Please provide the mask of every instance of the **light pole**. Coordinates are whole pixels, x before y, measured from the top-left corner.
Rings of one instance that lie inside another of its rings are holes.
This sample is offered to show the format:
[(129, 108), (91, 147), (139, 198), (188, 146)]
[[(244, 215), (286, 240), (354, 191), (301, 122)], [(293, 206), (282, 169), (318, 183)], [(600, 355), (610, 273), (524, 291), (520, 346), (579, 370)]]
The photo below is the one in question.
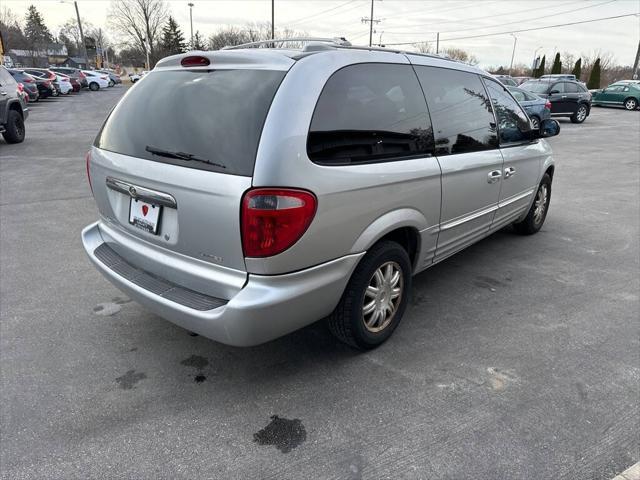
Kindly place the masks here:
[[(80, 35), (82, 44), (85, 62), (85, 68), (89, 69), (88, 55), (82, 27), (81, 20), (77, 3), (77, 1), (73, 2), (75, 8), (79, 30)], [(71, 3), (67, 0), (60, 0), (60, 3)]]
[(536, 58), (537, 52), (542, 48), (544, 47), (540, 46), (539, 47), (535, 49), (532, 64), (532, 75), (533, 77), (535, 73), (536, 63)]
[(512, 33), (509, 35), (513, 36), (514, 40), (513, 48), (510, 66), (509, 71), (509, 75), (511, 75), (512, 71), (514, 58), (517, 40), (517, 37)]
[(384, 32), (385, 31), (381, 31), (379, 35), (379, 42), (378, 46), (381, 47), (383, 47), (382, 42), (382, 36)]
[(193, 36), (193, 24), (192, 9), (194, 5), (194, 4), (190, 2), (188, 5), (190, 9), (190, 23), (191, 43), (191, 49), (194, 49)]

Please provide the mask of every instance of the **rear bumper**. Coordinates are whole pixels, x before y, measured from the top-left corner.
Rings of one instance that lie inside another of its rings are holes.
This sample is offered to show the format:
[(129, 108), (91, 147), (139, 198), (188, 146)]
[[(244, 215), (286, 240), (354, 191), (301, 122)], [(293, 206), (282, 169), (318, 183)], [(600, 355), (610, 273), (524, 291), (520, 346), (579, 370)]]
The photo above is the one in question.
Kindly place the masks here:
[[(111, 282), (130, 297), (160, 316), (184, 328), (225, 344), (237, 346), (251, 346), (266, 342), (308, 325), (328, 315), (335, 308), (358, 261), (365, 253), (348, 255), (332, 261), (294, 273), (270, 276), (249, 274), (246, 285), (230, 299), (207, 298), (214, 304), (217, 299), (219, 307), (208, 310), (202, 310), (208, 303), (195, 303), (196, 309), (180, 303), (183, 296), (174, 296), (178, 301), (168, 298), (166, 293), (153, 293), (161, 290), (148, 288), (149, 282), (142, 281), (146, 272), (127, 265), (133, 272), (107, 265), (100, 257), (100, 250), (95, 250), (105, 245), (98, 222), (85, 228), (82, 233), (82, 241), (86, 252), (95, 267)], [(170, 280), (154, 277), (151, 281), (171, 286)], [(183, 290), (188, 295), (203, 295), (174, 286), (174, 290)]]

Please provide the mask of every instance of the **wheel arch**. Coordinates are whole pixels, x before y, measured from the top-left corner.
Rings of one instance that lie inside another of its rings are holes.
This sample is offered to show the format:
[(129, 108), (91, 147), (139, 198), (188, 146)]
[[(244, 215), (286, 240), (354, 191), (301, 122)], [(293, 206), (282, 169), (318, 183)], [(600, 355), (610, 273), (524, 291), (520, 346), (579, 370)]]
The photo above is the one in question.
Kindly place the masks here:
[(420, 232), (428, 228), (430, 224), (422, 213), (417, 210), (408, 208), (404, 208), (387, 213), (378, 218), (365, 229), (356, 240), (351, 250), (352, 254), (368, 250), (374, 245), (383, 240), (391, 240), (400, 244), (407, 252), (410, 258), (413, 268), (415, 269), (418, 261), (421, 247), (421, 236)]

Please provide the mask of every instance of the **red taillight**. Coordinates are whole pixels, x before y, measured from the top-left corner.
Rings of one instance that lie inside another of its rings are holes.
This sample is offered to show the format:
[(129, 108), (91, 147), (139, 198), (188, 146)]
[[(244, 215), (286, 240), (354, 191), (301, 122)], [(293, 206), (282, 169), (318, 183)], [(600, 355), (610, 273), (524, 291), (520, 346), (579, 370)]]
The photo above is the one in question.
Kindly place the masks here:
[(106, 80), (107, 80), (107, 76), (101, 76), (101, 79)]
[(22, 81), (24, 83), (30, 83), (34, 82), (34, 80), (30, 78), (25, 77)]
[(24, 91), (24, 85), (21, 83), (17, 83), (17, 90), (19, 93), (23, 93)]
[(210, 64), (210, 60), (208, 58), (201, 56), (187, 56), (181, 60), (181, 65), (184, 67), (190, 67), (207, 66)]
[(545, 104), (545, 109), (551, 110), (552, 106), (551, 102), (547, 100)]
[(315, 196), (309, 192), (300, 190), (260, 188), (245, 193), (242, 202), (241, 220), (242, 240), (244, 255), (248, 257), (265, 257), (275, 255), (282, 252), (292, 246), (304, 233), (309, 226), (316, 212), (317, 201)]
[(93, 194), (92, 184), (91, 179), (90, 169), (91, 151), (89, 150), (86, 154), (85, 158), (86, 162), (86, 170), (88, 182), (92, 193)]
[(79, 78), (86, 78), (86, 76), (83, 72), (79, 72)]

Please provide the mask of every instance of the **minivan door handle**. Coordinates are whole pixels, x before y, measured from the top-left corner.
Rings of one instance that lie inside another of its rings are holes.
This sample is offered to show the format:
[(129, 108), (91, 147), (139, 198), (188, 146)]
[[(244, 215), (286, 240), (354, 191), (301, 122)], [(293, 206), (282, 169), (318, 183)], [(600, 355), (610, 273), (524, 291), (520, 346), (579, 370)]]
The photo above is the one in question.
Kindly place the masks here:
[(514, 175), (515, 175), (516, 171), (515, 168), (511, 167), (509, 167), (504, 170), (504, 178), (507, 179)]
[(128, 195), (132, 198), (144, 201), (157, 205), (161, 205), (170, 208), (177, 208), (177, 203), (175, 199), (172, 195), (129, 183), (109, 176), (106, 179), (106, 184), (109, 189)]
[(492, 184), (500, 180), (502, 174), (501, 170), (494, 170), (488, 174), (488, 183)]

